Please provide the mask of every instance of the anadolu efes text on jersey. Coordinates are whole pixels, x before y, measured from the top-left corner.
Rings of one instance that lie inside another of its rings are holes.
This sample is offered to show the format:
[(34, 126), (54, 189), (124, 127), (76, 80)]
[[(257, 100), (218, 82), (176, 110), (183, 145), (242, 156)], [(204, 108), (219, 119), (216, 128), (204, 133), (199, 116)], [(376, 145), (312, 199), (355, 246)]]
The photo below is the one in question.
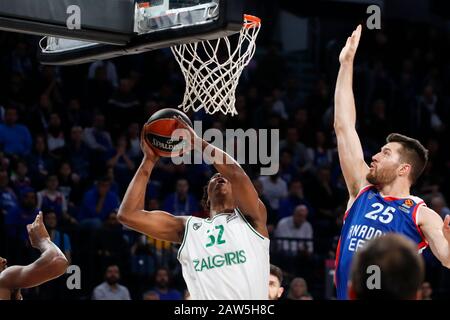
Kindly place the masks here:
[(410, 196), (406, 198), (383, 197), (374, 186), (370, 185), (362, 189), (359, 193), (356, 199), (344, 216), (344, 222), (336, 254), (336, 268), (335, 279), (338, 299), (347, 299), (347, 284), (349, 280), (352, 259), (355, 253), (369, 240), (387, 233), (396, 233), (404, 235), (419, 245), (417, 250), (422, 251), (427, 245), (425, 239), (418, 225), (417, 211), (420, 206), (425, 205), (423, 200), (414, 196)]
[(182, 266), (183, 275), (192, 299), (211, 300), (268, 300), (270, 264), (269, 259), (269, 239), (265, 238), (254, 229), (239, 210), (235, 209), (234, 213), (226, 213), (218, 214), (211, 219), (203, 219), (196, 217), (190, 217), (186, 222), (184, 239), (178, 254), (178, 259)]

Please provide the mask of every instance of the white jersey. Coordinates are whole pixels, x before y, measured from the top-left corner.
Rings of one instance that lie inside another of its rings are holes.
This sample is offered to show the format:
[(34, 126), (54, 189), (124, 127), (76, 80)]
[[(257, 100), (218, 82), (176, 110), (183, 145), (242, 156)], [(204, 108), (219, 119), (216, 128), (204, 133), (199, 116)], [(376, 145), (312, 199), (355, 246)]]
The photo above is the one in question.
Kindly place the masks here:
[(183, 276), (192, 299), (197, 300), (268, 300), (270, 267), (269, 256), (269, 240), (258, 233), (248, 222), (239, 210), (235, 209), (231, 214), (225, 213), (219, 214), (210, 219), (204, 219), (196, 217), (189, 217), (186, 223), (184, 238), (178, 253), (178, 259), (181, 263)]

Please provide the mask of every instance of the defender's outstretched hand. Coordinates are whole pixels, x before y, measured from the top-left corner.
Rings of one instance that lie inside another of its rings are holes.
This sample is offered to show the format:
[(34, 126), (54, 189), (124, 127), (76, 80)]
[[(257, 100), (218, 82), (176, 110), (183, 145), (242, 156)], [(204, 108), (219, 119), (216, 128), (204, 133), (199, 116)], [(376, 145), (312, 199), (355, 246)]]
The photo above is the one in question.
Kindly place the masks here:
[(450, 243), (450, 215), (446, 215), (445, 220), (444, 218), (443, 233), (448, 242)]
[(361, 35), (362, 28), (360, 24), (355, 30), (350, 37), (348, 37), (346, 44), (342, 50), (339, 57), (339, 62), (342, 64), (349, 63), (353, 63), (354, 59), (359, 43)]
[(29, 239), (32, 246), (33, 247), (37, 249), (41, 249), (41, 246), (42, 242), (46, 240), (50, 241), (50, 237), (47, 231), (43, 222), (43, 216), (42, 212), (38, 212), (40, 213), (36, 216), (34, 223), (27, 225), (27, 230), (29, 235)]

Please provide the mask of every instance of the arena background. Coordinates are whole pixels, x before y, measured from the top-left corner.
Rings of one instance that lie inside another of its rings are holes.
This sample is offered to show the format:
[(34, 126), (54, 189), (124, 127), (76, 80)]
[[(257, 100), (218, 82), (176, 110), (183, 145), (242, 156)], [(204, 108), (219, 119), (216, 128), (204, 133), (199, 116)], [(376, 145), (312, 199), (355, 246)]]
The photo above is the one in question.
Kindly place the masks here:
[[(248, 12), (262, 17), (263, 25), (255, 58), (245, 70), (238, 89), (236, 107), (240, 113), (237, 117), (209, 116), (203, 113), (190, 114), (191, 119), (203, 121), (203, 128), (279, 128), (281, 134), (279, 175), (271, 181), (258, 177), (256, 167), (244, 167), (260, 190), (269, 212), (269, 229), (271, 233), (271, 261), (285, 271), (285, 299), (332, 299), (334, 295), (332, 281), (334, 256), (348, 194), (338, 164), (333, 126), (333, 93), (338, 67), (338, 54), (351, 30), (359, 23), (365, 23), (367, 5), (375, 3), (382, 7), (382, 30), (364, 30), (356, 61), (354, 86), (358, 115), (358, 129), (367, 159), (379, 149), (388, 133), (399, 132), (419, 139), (430, 151), (430, 163), (412, 193), (422, 197), (430, 207), (443, 216), (450, 212), (446, 204), (450, 199), (450, 152), (445, 140), (449, 137), (450, 99), (450, 42), (449, 5), (443, 1), (303, 1), (295, 6), (288, 1), (247, 0)], [(153, 112), (165, 107), (176, 107), (182, 99), (184, 79), (169, 49), (97, 63), (66, 67), (42, 66), (36, 60), (38, 37), (0, 32), (0, 121), (4, 123), (7, 108), (16, 108), (19, 122), (27, 128), (18, 130), (17, 143), (12, 146), (0, 145), (0, 255), (7, 258), (10, 264), (25, 264), (34, 260), (38, 253), (27, 244), (24, 225), (41, 209), (46, 214), (48, 223), (59, 232), (55, 241), (71, 257), (71, 264), (80, 266), (82, 273), (82, 290), (67, 290), (65, 277), (22, 293), (25, 299), (91, 299), (93, 289), (103, 281), (107, 265), (117, 264), (121, 272), (120, 283), (128, 288), (132, 299), (141, 301), (143, 294), (164, 285), (160, 275), (155, 287), (155, 274), (159, 267), (169, 268), (171, 286), (183, 298), (184, 284), (176, 257), (177, 247), (145, 237), (122, 227), (114, 214), (141, 157), (138, 140), (141, 126)], [(175, 214), (206, 216), (201, 206), (203, 187), (212, 173), (211, 168), (204, 165), (174, 166), (168, 161), (162, 161), (153, 173), (146, 200), (147, 209), (161, 208)], [(426, 250), (423, 255), (426, 261), (426, 277), (431, 286), (433, 299), (450, 298), (450, 273)], [(303, 204), (308, 208), (307, 222), (311, 224), (314, 236), (309, 240), (307, 231), (292, 240), (283, 240), (279, 220), (292, 216), (295, 206)], [(303, 250), (291, 250), (297, 243), (304, 243)], [(171, 298), (179, 296), (172, 291)]]

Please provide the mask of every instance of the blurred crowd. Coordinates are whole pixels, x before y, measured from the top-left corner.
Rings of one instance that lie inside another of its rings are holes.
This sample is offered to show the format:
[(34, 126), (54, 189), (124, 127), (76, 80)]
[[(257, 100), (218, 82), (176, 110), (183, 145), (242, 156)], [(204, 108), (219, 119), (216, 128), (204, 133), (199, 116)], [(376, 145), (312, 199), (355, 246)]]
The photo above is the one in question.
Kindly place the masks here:
[[(67, 290), (64, 277), (36, 289), (24, 291), (25, 298), (42, 299), (50, 298), (101, 299), (105, 297), (123, 299), (188, 299), (176, 255), (176, 246), (128, 230), (118, 223), (116, 215), (122, 197), (141, 159), (140, 130), (148, 118), (159, 109), (179, 106), (184, 90), (184, 79), (168, 49), (84, 65), (66, 67), (44, 66), (36, 61), (37, 38), (9, 33), (0, 33), (0, 253), (12, 264), (27, 264), (38, 255), (28, 244), (25, 226), (33, 220), (39, 210), (44, 212), (46, 225), (53, 240), (67, 256), (72, 264), (80, 266), (82, 273), (82, 290)], [(305, 91), (298, 74), (292, 71), (291, 55), (283, 55), (280, 44), (268, 41), (262, 42), (255, 57), (242, 76), (236, 96), (237, 116), (209, 115), (201, 112), (188, 114), (192, 120), (202, 120), (203, 129), (250, 128), (280, 129), (280, 171), (274, 176), (259, 176), (258, 166), (244, 166), (267, 208), (272, 262), (283, 268), (287, 299), (324, 299), (327, 261), (333, 261), (347, 200), (347, 192), (339, 166), (333, 127), (333, 92), (342, 38), (322, 45), (320, 59), (312, 72), (315, 83), (312, 90)], [(355, 93), (358, 112), (358, 131), (368, 160), (379, 149), (388, 133), (399, 132), (419, 139), (430, 150), (430, 163), (413, 192), (443, 217), (450, 212), (447, 203), (450, 199), (450, 152), (445, 143), (450, 131), (450, 66), (448, 54), (449, 33), (413, 25), (365, 33), (355, 67)], [(176, 215), (208, 216), (201, 204), (203, 187), (215, 170), (207, 164), (174, 166), (169, 159), (161, 159), (151, 176), (146, 199), (146, 210), (161, 209)], [(449, 297), (450, 273), (426, 250), (427, 281), (425, 285), (431, 297)]]

